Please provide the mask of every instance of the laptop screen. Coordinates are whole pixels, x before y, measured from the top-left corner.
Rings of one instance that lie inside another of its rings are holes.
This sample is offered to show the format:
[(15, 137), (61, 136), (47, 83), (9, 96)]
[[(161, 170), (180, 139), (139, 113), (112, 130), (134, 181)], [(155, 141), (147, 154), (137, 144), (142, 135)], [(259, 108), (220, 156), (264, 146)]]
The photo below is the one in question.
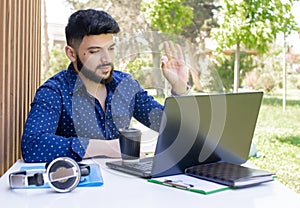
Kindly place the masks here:
[(177, 97), (170, 97), (165, 100), (165, 105), (164, 114), (162, 118), (160, 131), (153, 162), (152, 176), (156, 177), (181, 173), (188, 167), (199, 164), (212, 162), (223, 161), (239, 164), (243, 163), (247, 160), (255, 128), (263, 94), (262, 92), (246, 92), (242, 93), (235, 93), (187, 96)]

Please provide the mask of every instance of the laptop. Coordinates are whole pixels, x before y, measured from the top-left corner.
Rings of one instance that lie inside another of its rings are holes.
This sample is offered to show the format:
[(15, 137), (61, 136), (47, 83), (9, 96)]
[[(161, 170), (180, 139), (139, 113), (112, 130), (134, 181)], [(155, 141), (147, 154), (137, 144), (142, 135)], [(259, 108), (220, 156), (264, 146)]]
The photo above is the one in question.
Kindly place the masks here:
[(154, 157), (141, 159), (138, 163), (125, 163), (120, 160), (118, 161), (107, 162), (106, 165), (110, 168), (134, 175), (146, 178), (160, 177), (184, 173), (185, 169), (191, 166), (221, 161), (237, 164), (241, 164), (247, 161), (257, 120), (263, 95), (263, 92), (240, 92), (238, 93), (211, 94), (173, 97), (169, 97), (165, 99), (164, 110), (160, 126)]

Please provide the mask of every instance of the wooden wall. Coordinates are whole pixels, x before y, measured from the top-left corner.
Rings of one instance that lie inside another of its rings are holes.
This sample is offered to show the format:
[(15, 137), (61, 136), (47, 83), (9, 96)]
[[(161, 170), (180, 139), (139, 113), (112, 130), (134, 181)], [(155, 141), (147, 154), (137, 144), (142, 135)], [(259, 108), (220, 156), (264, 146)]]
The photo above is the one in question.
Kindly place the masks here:
[(0, 21), (0, 177), (17, 159), (21, 158), (20, 144), (21, 136), (25, 120), (27, 115), (35, 92), (40, 82), (41, 56), (41, 0), (0, 0), (0, 12), (1, 16)]

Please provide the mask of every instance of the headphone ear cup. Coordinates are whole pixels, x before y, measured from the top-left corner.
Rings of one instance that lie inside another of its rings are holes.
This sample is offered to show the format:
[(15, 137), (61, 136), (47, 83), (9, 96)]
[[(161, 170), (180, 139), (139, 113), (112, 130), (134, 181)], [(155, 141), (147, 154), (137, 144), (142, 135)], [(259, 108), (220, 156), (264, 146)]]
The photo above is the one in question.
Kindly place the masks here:
[(81, 173), (80, 168), (76, 161), (70, 158), (63, 157), (53, 160), (48, 166), (46, 172), (49, 182), (50, 187), (54, 189), (55, 191), (60, 192), (67, 192), (71, 191), (76, 188), (80, 181), (81, 177)]
[(32, 176), (28, 177), (28, 185), (33, 185), (40, 186), (44, 185), (44, 181), (43, 174), (41, 173), (36, 173)]

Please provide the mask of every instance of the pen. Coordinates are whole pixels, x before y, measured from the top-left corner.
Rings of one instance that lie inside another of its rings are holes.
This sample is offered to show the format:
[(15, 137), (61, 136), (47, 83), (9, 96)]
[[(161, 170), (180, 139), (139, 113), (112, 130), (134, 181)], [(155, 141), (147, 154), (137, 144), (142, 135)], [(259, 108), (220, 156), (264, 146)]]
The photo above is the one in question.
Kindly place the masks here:
[(166, 185), (182, 189), (190, 189), (188, 188), (193, 187), (193, 185), (185, 185), (179, 184), (171, 180), (166, 180), (162, 183), (165, 185)]
[(177, 184), (170, 182), (163, 182), (163, 184), (170, 186), (179, 188), (184, 189), (188, 189), (188, 187), (183, 185)]

